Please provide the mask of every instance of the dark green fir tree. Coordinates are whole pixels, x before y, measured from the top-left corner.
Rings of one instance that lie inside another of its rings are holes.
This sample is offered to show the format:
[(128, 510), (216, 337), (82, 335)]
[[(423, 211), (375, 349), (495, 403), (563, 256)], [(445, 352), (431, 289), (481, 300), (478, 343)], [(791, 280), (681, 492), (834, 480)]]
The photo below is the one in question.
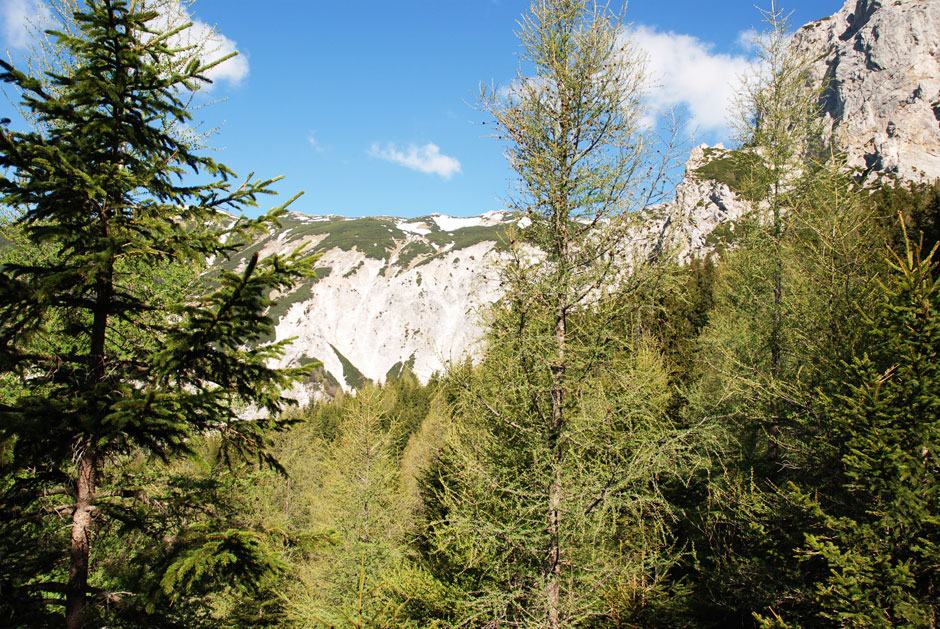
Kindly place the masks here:
[[(248, 591), (277, 566), (261, 535), (244, 528), (216, 476), (188, 477), (175, 462), (209, 439), (213, 459), (238, 467), (251, 459), (277, 466), (267, 451), (267, 435), (286, 400), (282, 392), (307, 371), (269, 367), (284, 344), (262, 342), (272, 331), (269, 295), (312, 273), (311, 258), (299, 251), (287, 257), (252, 258), (238, 271), (202, 277), (196, 270), (210, 258), (228, 255), (256, 229), (263, 229), (284, 212), (284, 205), (253, 221), (233, 217), (271, 191), (272, 180), (235, 182), (232, 171), (195, 151), (176, 131), (191, 119), (184, 100), (217, 62), (205, 64), (194, 49), (173, 47), (184, 26), (160, 33), (156, 14), (143, 3), (120, 0), (86, 0), (75, 14), (75, 34), (52, 33), (69, 60), (62, 72), (37, 79), (3, 62), (2, 79), (21, 93), (21, 105), (34, 131), (0, 130), (0, 192), (4, 208), (26, 248), (11, 252), (9, 238), (0, 272), (0, 458), (3, 519), (0, 571), (0, 624), (7, 626), (198, 626), (198, 613), (184, 609), (198, 599), (203, 619), (218, 617), (218, 596)], [(116, 555), (131, 578), (118, 579), (104, 568)], [(240, 421), (247, 409), (261, 410), (265, 420)]]
[(936, 247), (921, 260), (920, 249), (909, 245), (905, 256), (895, 258), (881, 305), (867, 320), (874, 341), (869, 352), (847, 364), (845, 377), (824, 400), (825, 420), (812, 443), (821, 463), (830, 470), (829, 481), (821, 486), (794, 488), (792, 493), (817, 523), (806, 536), (804, 564), (822, 564), (815, 594), (819, 619), (834, 626), (874, 626), (935, 627), (940, 615), (940, 469), (937, 464), (940, 445), (940, 281), (936, 276)]

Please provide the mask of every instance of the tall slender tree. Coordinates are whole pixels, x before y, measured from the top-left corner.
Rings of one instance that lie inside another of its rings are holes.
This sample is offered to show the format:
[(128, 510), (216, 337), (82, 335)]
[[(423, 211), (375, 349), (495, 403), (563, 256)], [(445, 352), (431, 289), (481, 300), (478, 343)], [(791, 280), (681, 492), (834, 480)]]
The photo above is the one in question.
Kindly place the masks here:
[(831, 472), (807, 445), (806, 438), (817, 430), (821, 410), (816, 389), (842, 370), (842, 362), (855, 354), (866, 339), (860, 313), (873, 302), (882, 265), (876, 248), (886, 235), (864, 193), (832, 148), (826, 147), (819, 107), (827, 86), (817, 80), (813, 68), (818, 59), (793, 44), (784, 14), (773, 4), (765, 16), (769, 31), (758, 39), (764, 64), (743, 95), (741, 145), (725, 165), (735, 166), (746, 197), (754, 204), (751, 213), (735, 225), (736, 245), (722, 256), (715, 284), (715, 305), (701, 339), (702, 357), (711, 368), (703, 378), (698, 412), (724, 417), (729, 439), (721, 465), (712, 476), (711, 500), (698, 512), (706, 517), (704, 544), (715, 544), (699, 565), (713, 582), (698, 591), (717, 594), (725, 623), (753, 623), (753, 614), (785, 613), (814, 606), (806, 584), (815, 578), (793, 559), (809, 521), (800, 507), (781, 491), (789, 482), (819, 480)]
[(293, 590), (298, 593), (290, 608), (298, 624), (311, 625), (363, 627), (396, 626), (393, 609), (388, 606), (380, 591), (389, 570), (399, 556), (407, 517), (399, 479), (399, 462), (393, 447), (394, 424), (390, 424), (389, 412), (396, 402), (394, 389), (389, 385), (383, 390), (374, 385), (368, 385), (344, 401), (342, 418), (334, 441), (327, 448), (316, 484), (307, 490), (317, 517), (316, 530), (333, 532), (335, 546), (320, 551), (320, 556), (299, 570)]
[[(499, 136), (508, 142), (507, 157), (521, 180), (512, 205), (527, 225), (513, 242), (501, 277), (507, 294), (492, 311), (486, 356), (479, 368), (455, 372), (458, 389), (454, 434), (429, 485), (433, 516), (423, 543), (431, 572), (457, 565), (465, 570), (460, 578), (442, 575), (449, 584), (458, 583), (465, 595), (454, 605), (460, 618), (494, 626), (572, 627), (599, 615), (635, 612), (656, 588), (672, 553), (664, 524), (669, 510), (656, 481), (681, 475), (695, 461), (694, 439), (672, 423), (664, 411), (669, 394), (661, 355), (631, 326), (639, 288), (660, 278), (626, 253), (629, 210), (645, 206), (662, 182), (650, 133), (644, 132), (643, 64), (623, 33), (619, 14), (604, 5), (582, 0), (536, 0), (520, 23), (523, 65), (511, 87), (483, 92), (482, 104)], [(612, 332), (623, 325), (629, 332), (618, 340)]]
[[(271, 293), (312, 272), (310, 258), (299, 252), (285, 258), (251, 259), (241, 271), (194, 279), (186, 286), (171, 285), (170, 271), (232, 252), (253, 229), (262, 229), (284, 211), (283, 205), (259, 219), (245, 222), (225, 212), (255, 205), (259, 196), (271, 193), (274, 180), (233, 182), (231, 170), (196, 153), (171, 130), (192, 118), (182, 99), (203, 80), (214, 63), (203, 63), (191, 49), (174, 48), (170, 42), (186, 25), (163, 31), (153, 28), (159, 14), (126, 0), (88, 0), (74, 13), (75, 33), (52, 33), (72, 62), (63, 71), (40, 80), (3, 63), (2, 79), (18, 88), (39, 129), (35, 132), (0, 131), (0, 193), (32, 247), (43, 247), (43, 257), (8, 262), (0, 268), (0, 366), (6, 386), (0, 409), (0, 439), (5, 445), (3, 495), (25, 521), (50, 517), (69, 517), (71, 534), (62, 561), (53, 555), (27, 575), (3, 574), (4, 585), (24, 601), (64, 593), (65, 625), (78, 628), (96, 613), (87, 601), (118, 601), (135, 608), (134, 594), (124, 597), (100, 590), (88, 579), (94, 568), (94, 533), (108, 518), (122, 518), (137, 505), (153, 504), (135, 480), (120, 474), (122, 461), (139, 455), (167, 459), (188, 452), (193, 437), (211, 431), (219, 436), (223, 457), (250, 456), (276, 466), (266, 449), (265, 430), (278, 423), (273, 418), (286, 401), (281, 392), (306, 370), (268, 368), (284, 345), (260, 343), (273, 324), (264, 314)], [(252, 579), (252, 568), (269, 569), (253, 539), (222, 523), (204, 528), (205, 537), (179, 535), (166, 544), (189, 543), (193, 552), (173, 552), (181, 561), (167, 568), (166, 582), (182, 587), (207, 578)], [(268, 411), (269, 420), (238, 421), (246, 404)], [(24, 547), (13, 554), (40, 557), (39, 549)], [(208, 178), (208, 183), (191, 184), (188, 176)], [(41, 502), (36, 496), (59, 496), (61, 500)]]

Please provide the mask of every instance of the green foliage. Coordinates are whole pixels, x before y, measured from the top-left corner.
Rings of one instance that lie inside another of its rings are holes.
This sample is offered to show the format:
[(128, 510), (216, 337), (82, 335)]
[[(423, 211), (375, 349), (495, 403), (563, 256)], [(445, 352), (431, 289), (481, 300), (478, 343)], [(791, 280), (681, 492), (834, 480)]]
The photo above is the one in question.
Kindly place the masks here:
[(415, 360), (415, 356), (413, 353), (406, 362), (399, 361), (397, 362), (386, 372), (386, 381), (403, 377), (407, 374), (411, 373)]
[[(718, 157), (714, 157), (694, 171), (694, 176), (706, 180), (712, 180), (725, 184), (734, 192), (750, 202), (755, 203), (765, 198), (769, 191), (768, 170), (761, 157), (751, 151), (742, 149), (728, 152)], [(707, 150), (705, 156), (710, 157)]]
[(435, 451), (438, 436), (439, 416), (431, 412), (435, 386), (423, 387), (408, 375), (379, 387), (368, 385), (355, 395), (341, 396), (296, 414), (294, 428), (276, 437), (273, 449), (285, 466), (288, 477), (266, 474), (258, 479), (251, 494), (252, 511), (262, 518), (263, 529), (281, 531), (291, 540), (303, 534), (312, 535), (316, 543), (307, 546), (292, 542), (283, 545), (281, 560), (288, 566), (277, 583), (284, 600), (284, 624), (302, 626), (402, 626), (395, 592), (402, 577), (401, 563), (406, 549), (405, 536), (412, 524), (417, 505), (415, 476)]
[[(482, 95), (521, 181), (511, 207), (533, 220), (524, 233), (510, 226), (439, 230), (409, 242), (392, 218), (310, 220), (278, 210), (253, 222), (227, 215), (269, 193), (271, 181), (228, 185), (233, 175), (169, 131), (189, 116), (181, 96), (204, 70), (145, 31), (151, 14), (133, 12), (120, 0), (90, 1), (61, 40), (76, 62), (41, 81), (6, 66), (3, 78), (21, 89), (38, 131), (0, 133), (4, 217), (0, 233), (0, 625), (61, 626), (65, 604), (70, 626), (158, 627), (524, 627), (933, 626), (940, 555), (940, 487), (937, 476), (940, 265), (916, 248), (885, 262), (882, 244), (907, 247), (909, 233), (935, 251), (940, 185), (882, 181), (865, 190), (817, 142), (818, 90), (807, 88), (805, 60), (789, 56), (778, 14), (770, 16), (778, 39), (763, 40), (770, 71), (751, 84), (742, 149), (712, 157), (695, 175), (725, 183), (757, 209), (708, 238), (717, 254), (684, 267), (627, 258), (620, 247), (626, 207), (646, 205), (649, 181), (636, 176), (649, 165), (638, 90), (643, 74), (620, 47), (618, 17), (579, 0), (538, 0), (520, 25), (526, 66), (510, 90)], [(411, 371), (413, 358), (391, 367), (382, 386), (371, 385), (340, 353), (349, 395), (308, 356), (297, 370), (270, 369), (284, 343), (273, 343), (273, 323), (324, 274), (303, 251), (262, 261), (279, 228), (321, 249), (357, 247), (375, 258), (416, 266), (451, 248), (497, 239), (506, 253), (501, 279), (507, 295), (489, 310), (483, 356), (421, 386)], [(303, 379), (322, 379), (332, 399), (281, 415), (283, 388)], [(203, 187), (179, 183), (189, 172), (210, 176)], [(241, 421), (247, 408), (267, 410), (267, 419)]]
[[(337, 216), (325, 219), (305, 220), (299, 215), (288, 214), (278, 220), (278, 234), (286, 234), (293, 242), (308, 237), (319, 237), (315, 251), (325, 251), (334, 247), (346, 251), (355, 248), (368, 257), (388, 262), (400, 244), (405, 242), (409, 235), (397, 226), (399, 220), (392, 217), (372, 217), (349, 219)], [(429, 226), (430, 232), (421, 238), (408, 243), (398, 253), (397, 264), (404, 268), (417, 261), (417, 265), (425, 264), (438, 255), (441, 249), (449, 245), (451, 249), (458, 250), (486, 241), (496, 242), (498, 246), (505, 241), (505, 234), (508, 227), (504, 225), (463, 227), (449, 232), (441, 230), (432, 218), (424, 217), (424, 222)], [(239, 253), (235, 263), (247, 260), (253, 251), (250, 247)], [(253, 246), (264, 247), (263, 241)]]
[(842, 361), (848, 360), (871, 342), (861, 315), (876, 299), (882, 268), (876, 246), (886, 238), (871, 208), (849, 179), (834, 169), (819, 170), (791, 199), (799, 202), (782, 215), (779, 232), (771, 225), (739, 221), (734, 250), (725, 253), (715, 270), (712, 307), (698, 342), (697, 359), (703, 363), (688, 372), (695, 377), (688, 389), (691, 416), (721, 416), (727, 441), (701, 502), (687, 513), (693, 519), (702, 518), (688, 533), (701, 536), (695, 572), (707, 581), (697, 589), (717, 598), (704, 605), (703, 617), (724, 618), (723, 622), (748, 622), (753, 611), (772, 619), (772, 611), (788, 618), (811, 613), (814, 604), (809, 593), (816, 575), (793, 560), (807, 526), (803, 511), (778, 489), (794, 479), (810, 484), (821, 481), (830, 472), (813, 457), (805, 441), (822, 413), (815, 390), (843, 372)]
[(432, 246), (423, 241), (416, 241), (406, 244), (400, 252), (396, 261), (399, 266), (403, 268), (407, 268), (415, 260), (419, 258), (421, 263), (429, 260), (437, 252)]
[[(414, 563), (406, 567), (399, 591), (406, 612), (415, 622), (552, 627), (586, 625), (599, 622), (639, 622), (663, 610), (653, 592), (679, 595), (680, 588), (666, 582), (668, 572), (678, 553), (667, 524), (673, 512), (658, 483), (682, 483), (701, 461), (701, 432), (677, 425), (666, 413), (672, 398), (668, 369), (658, 348), (632, 331), (662, 270), (632, 259), (632, 274), (619, 274), (625, 208), (648, 200), (640, 176), (651, 156), (641, 125), (641, 65), (618, 39), (618, 16), (587, 2), (536, 1), (522, 21), (523, 58), (537, 76), (521, 73), (508, 96), (484, 90), (482, 100), (500, 135), (511, 141), (508, 156), (521, 181), (515, 207), (532, 221), (523, 240), (515, 229), (507, 235), (507, 261), (500, 274), (507, 295), (489, 311), (485, 353), (479, 366), (455, 368), (444, 383), (444, 393), (453, 413), (444, 447), (419, 484), (424, 500)], [(532, 243), (545, 253), (544, 260), (532, 255)]]
[[(713, 304), (699, 340), (697, 379), (687, 384), (688, 406), (681, 410), (691, 417), (720, 417), (724, 439), (720, 457), (707, 479), (701, 477), (684, 512), (688, 520), (681, 529), (696, 547), (695, 561), (678, 572), (691, 580), (694, 592), (689, 608), (701, 624), (752, 626), (760, 616), (772, 624), (777, 616), (799, 623), (815, 616), (814, 585), (819, 576), (820, 565), (795, 560), (810, 523), (803, 508), (781, 489), (792, 481), (808, 487), (824, 482), (831, 469), (822, 463), (809, 443), (823, 416), (817, 389), (843, 372), (843, 365), (871, 342), (861, 315), (875, 302), (883, 267), (878, 250), (887, 234), (865, 192), (850, 176), (839, 159), (820, 145), (819, 96), (823, 87), (810, 81), (812, 59), (792, 49), (782, 12), (767, 13), (771, 32), (758, 39), (766, 69), (750, 83), (744, 98), (742, 149), (726, 162), (717, 161), (708, 175), (744, 183), (755, 209), (734, 224), (734, 241), (721, 250), (713, 286)], [(734, 158), (744, 154), (760, 165), (735, 167)]]
[(935, 248), (922, 260), (919, 249), (908, 246), (906, 256), (893, 258), (892, 273), (880, 303), (866, 322), (874, 339), (870, 352), (852, 359), (838, 388), (824, 399), (825, 422), (816, 433), (815, 443), (832, 474), (820, 488), (803, 486), (793, 492), (819, 524), (806, 534), (805, 561), (825, 563), (825, 572), (815, 591), (819, 616), (837, 625), (876, 626), (930, 626), (939, 616), (936, 591), (940, 575), (940, 480), (934, 460), (940, 441), (940, 349), (940, 281), (936, 277)]
[(889, 177), (882, 177), (874, 188), (871, 202), (875, 207), (880, 219), (891, 232), (890, 238), (892, 249), (902, 250), (907, 246), (906, 239), (908, 233), (913, 241), (920, 242), (924, 251), (931, 251), (940, 240), (940, 180), (931, 183), (898, 181)]
[(330, 346), (334, 353), (340, 361), (343, 368), (343, 375), (345, 383), (350, 387), (357, 390), (362, 388), (369, 380), (341, 353), (331, 344)]
[(372, 386), (361, 390), (349, 402), (335, 438), (326, 457), (321, 480), (323, 491), (317, 498), (319, 517), (323, 527), (334, 532), (338, 543), (302, 575), (305, 586), (313, 595), (310, 601), (298, 600), (292, 607), (305, 622), (315, 619), (329, 627), (343, 622), (354, 627), (365, 616), (372, 616), (384, 608), (375, 592), (382, 585), (383, 572), (395, 561), (405, 520), (399, 488), (398, 467), (391, 439), (395, 426), (382, 427), (390, 399)]
[[(194, 154), (173, 129), (191, 119), (183, 98), (215, 63), (201, 64), (193, 51), (168, 48), (167, 34), (151, 30), (156, 14), (120, 0), (89, 0), (74, 15), (74, 30), (52, 34), (72, 63), (41, 81), (3, 62), (1, 79), (16, 89), (37, 130), (0, 133), (0, 194), (10, 220), (3, 229), (9, 243), (0, 271), (0, 443), (4, 443), (3, 500), (14, 520), (3, 551), (19, 559), (3, 563), (0, 581), (16, 588), (4, 613), (14, 626), (43, 613), (63, 618), (53, 608), (65, 603), (65, 626), (119, 623), (140, 607), (126, 600), (138, 595), (140, 582), (114, 583), (118, 591), (98, 586), (98, 530), (119, 538), (126, 532), (156, 530), (147, 522), (158, 516), (137, 481), (125, 474), (125, 463), (139, 457), (166, 464), (192, 453), (199, 438), (210, 432), (218, 436), (218, 458), (233, 465), (247, 459), (278, 465), (267, 449), (270, 430), (284, 427), (275, 417), (288, 402), (281, 391), (308, 374), (309, 368), (275, 369), (268, 365), (281, 354), (285, 343), (260, 343), (272, 330), (270, 295), (312, 275), (312, 258), (300, 251), (281, 257), (250, 256), (241, 272), (223, 271), (210, 278), (196, 274), (207, 259), (226, 256), (285, 213), (284, 205), (253, 221), (236, 220), (224, 212), (255, 206), (276, 180), (231, 182), (234, 173), (211, 159)], [(179, 540), (206, 530), (166, 575), (176, 601), (189, 596), (188, 587), (235, 587), (269, 575), (274, 564), (264, 560), (256, 535), (225, 523), (226, 517), (200, 518), (190, 511), (172, 535)], [(171, 507), (209, 498), (196, 484), (176, 483)], [(45, 520), (56, 526), (70, 520), (71, 540), (48, 536)], [(247, 406), (267, 412), (269, 420), (241, 421)], [(158, 557), (159, 536), (141, 547)], [(8, 571), (28, 568), (29, 580)], [(49, 552), (37, 549), (40, 542), (54, 543)], [(18, 548), (5, 546), (15, 538), (24, 544)], [(189, 175), (208, 183), (190, 185)], [(127, 585), (132, 596), (117, 595)]]
[[(450, 250), (460, 250), (481, 242), (490, 241), (495, 243), (498, 249), (503, 249), (509, 241), (508, 235), (512, 227), (508, 225), (501, 224), (494, 226), (473, 226), (460, 228), (451, 232), (435, 231), (427, 235), (429, 241), (441, 247), (451, 245)], [(427, 263), (423, 259), (421, 264)]]
[(217, 525), (211, 521), (200, 526), (194, 526), (187, 531), (187, 535), (199, 539), (197, 544), (191, 545), (174, 560), (160, 582), (160, 587), (171, 603), (176, 602), (188, 592), (199, 591), (221, 582), (238, 589), (258, 590), (257, 574), (276, 574), (282, 566), (273, 557), (262, 536), (254, 531), (230, 528), (222, 530), (213, 530)]

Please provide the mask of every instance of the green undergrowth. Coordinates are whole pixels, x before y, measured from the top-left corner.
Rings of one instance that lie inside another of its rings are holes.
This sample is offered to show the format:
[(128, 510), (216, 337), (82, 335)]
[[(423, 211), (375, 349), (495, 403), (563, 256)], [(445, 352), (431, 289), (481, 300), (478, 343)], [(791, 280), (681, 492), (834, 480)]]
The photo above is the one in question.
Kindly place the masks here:
[(361, 389), (367, 383), (372, 381), (367, 378), (334, 346), (330, 344), (331, 349), (332, 349), (341, 363), (343, 368), (343, 376), (346, 384), (355, 389)]
[(312, 364), (316, 365), (307, 380), (308, 383), (318, 383), (322, 385), (326, 394), (331, 398), (335, 397), (341, 390), (340, 382), (329, 372), (322, 366), (322, 361), (313, 357), (303, 356), (298, 359), (299, 366), (306, 366)]
[(694, 175), (701, 180), (712, 180), (727, 185), (734, 193), (751, 202), (757, 202), (768, 194), (768, 185), (756, 183), (769, 181), (768, 171), (759, 155), (749, 151), (737, 150), (724, 152), (719, 149), (705, 149), (705, 158), (711, 158), (708, 162), (694, 171)]
[(401, 361), (395, 363), (387, 372), (385, 378), (386, 382), (395, 379), (401, 378), (406, 374), (412, 374), (415, 361), (415, 355), (413, 352), (408, 360), (403, 362)]

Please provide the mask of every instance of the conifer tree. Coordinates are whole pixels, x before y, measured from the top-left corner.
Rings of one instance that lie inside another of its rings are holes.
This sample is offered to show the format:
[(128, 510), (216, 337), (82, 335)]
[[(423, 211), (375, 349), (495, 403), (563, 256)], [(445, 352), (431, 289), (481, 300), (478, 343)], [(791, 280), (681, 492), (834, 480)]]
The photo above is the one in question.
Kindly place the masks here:
[(387, 385), (382, 389), (370, 384), (344, 400), (342, 416), (335, 439), (327, 448), (326, 456), (319, 463), (319, 478), (305, 492), (315, 515), (314, 529), (330, 535), (334, 542), (298, 570), (290, 612), (298, 624), (332, 626), (395, 626), (393, 611), (387, 604), (382, 588), (389, 569), (400, 556), (406, 516), (406, 507), (399, 479), (399, 462), (393, 447), (393, 435), (396, 429), (389, 416), (396, 401), (394, 387)]
[[(151, 28), (158, 14), (123, 0), (88, 0), (74, 15), (77, 32), (51, 34), (74, 63), (41, 81), (3, 62), (2, 80), (16, 87), (39, 129), (32, 132), (0, 131), (0, 195), (31, 246), (43, 249), (42, 257), (7, 261), (0, 269), (0, 367), (5, 386), (0, 411), (4, 500), (23, 531), (53, 517), (70, 521), (70, 537), (58, 553), (28, 545), (4, 550), (16, 560), (3, 565), (5, 597), (42, 616), (14, 618), (25, 624), (56, 617), (45, 604), (64, 605), (66, 627), (81, 627), (106, 609), (146, 608), (139, 591), (116, 595), (88, 581), (95, 568), (95, 532), (112, 518), (134, 527), (155, 503), (138, 480), (122, 474), (122, 463), (141, 456), (167, 460), (190, 451), (193, 437), (211, 432), (218, 436), (221, 456), (229, 461), (247, 457), (277, 466), (266, 450), (266, 431), (285, 402), (282, 391), (305, 373), (305, 369), (271, 369), (267, 362), (280, 354), (282, 343), (262, 344), (273, 324), (264, 314), (271, 293), (312, 272), (310, 259), (299, 252), (285, 258), (251, 259), (241, 270), (193, 280), (187, 286), (174, 286), (172, 272), (234, 251), (254, 229), (262, 229), (284, 211), (283, 205), (257, 220), (245, 221), (226, 213), (255, 205), (276, 180), (233, 182), (234, 173), (212, 159), (197, 155), (171, 131), (191, 118), (182, 99), (203, 80), (209, 67), (189, 50), (170, 47), (168, 41), (186, 25), (165, 33)], [(205, 525), (164, 540), (178, 561), (164, 568), (163, 582), (177, 592), (219, 581), (248, 582), (273, 567), (256, 537), (212, 516)], [(267, 412), (269, 420), (239, 421), (240, 412), (249, 405)], [(188, 177), (198, 175), (209, 183), (191, 184)], [(184, 483), (175, 498), (186, 500)]]
[(751, 622), (753, 613), (805, 611), (815, 605), (809, 592), (814, 578), (794, 557), (809, 523), (800, 507), (780, 490), (789, 482), (824, 478), (831, 471), (806, 443), (821, 418), (816, 389), (842, 370), (842, 361), (850, 359), (867, 341), (860, 313), (873, 302), (882, 265), (876, 248), (886, 235), (864, 193), (840, 159), (824, 142), (819, 112), (826, 85), (814, 82), (813, 58), (793, 45), (783, 14), (773, 4), (766, 16), (770, 32), (758, 38), (765, 66), (744, 94), (745, 122), (736, 163), (753, 211), (735, 225), (735, 243), (721, 258), (715, 282), (715, 306), (701, 339), (702, 357), (709, 367), (696, 394), (699, 414), (724, 416), (729, 439), (720, 465), (711, 478), (710, 499), (698, 512), (705, 519), (703, 543), (712, 545), (712, 552), (701, 552), (698, 567), (712, 584), (697, 589), (714, 594), (727, 622)]
[[(429, 523), (420, 543), (428, 571), (439, 578), (437, 591), (450, 591), (456, 598), (449, 611), (437, 610), (457, 622), (493, 626), (572, 627), (602, 615), (632, 618), (662, 591), (662, 579), (674, 552), (665, 525), (669, 510), (657, 482), (681, 476), (695, 462), (695, 440), (664, 413), (670, 395), (661, 354), (632, 328), (640, 285), (653, 284), (660, 276), (626, 255), (628, 211), (644, 206), (659, 184), (650, 134), (643, 131), (643, 65), (624, 37), (619, 16), (605, 6), (582, 0), (535, 0), (520, 26), (524, 65), (508, 90), (483, 90), (483, 109), (492, 116), (497, 135), (509, 141), (508, 159), (520, 177), (519, 190), (511, 205), (530, 222), (512, 243), (501, 278), (507, 295), (491, 310), (485, 357), (480, 366), (453, 371), (457, 388), (453, 434), (427, 486)], [(615, 338), (621, 326), (630, 333)]]
[(921, 260), (920, 249), (907, 243), (906, 255), (892, 259), (892, 271), (881, 302), (865, 322), (875, 341), (868, 352), (845, 364), (845, 378), (834, 382), (823, 402), (825, 418), (809, 444), (829, 459), (830, 476), (817, 484), (793, 484), (792, 493), (804, 506), (816, 524), (807, 532), (802, 554), (807, 568), (822, 562), (824, 566), (811, 571), (822, 576), (815, 586), (816, 619), (837, 626), (937, 626), (940, 609), (937, 602), (940, 583), (940, 477), (936, 460), (940, 436), (940, 282), (936, 274), (936, 247)]

